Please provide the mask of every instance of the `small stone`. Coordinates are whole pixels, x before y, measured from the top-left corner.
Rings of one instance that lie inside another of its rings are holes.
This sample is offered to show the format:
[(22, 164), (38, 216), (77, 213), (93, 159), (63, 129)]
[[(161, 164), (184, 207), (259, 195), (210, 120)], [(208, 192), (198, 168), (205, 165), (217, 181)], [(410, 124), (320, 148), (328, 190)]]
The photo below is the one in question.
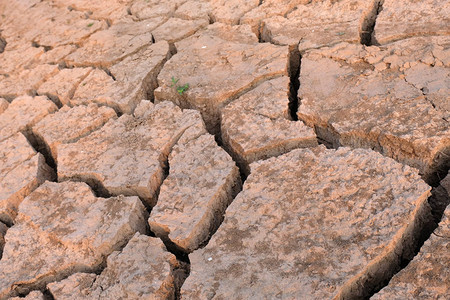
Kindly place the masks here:
[(166, 102), (154, 105), (147, 101), (141, 101), (143, 106), (151, 107), (147, 110), (142, 109), (138, 106), (136, 116), (122, 115), (118, 120), (110, 120), (100, 129), (74, 143), (57, 145), (58, 159), (58, 180), (81, 180), (87, 182), (94, 182), (103, 194), (118, 195), (137, 195), (152, 207), (155, 203), (155, 194), (162, 182), (164, 175), (163, 167), (174, 144), (185, 134), (198, 130), (205, 132), (201, 118), (198, 112), (187, 110), (183, 111), (170, 102)]
[(313, 129), (308, 127), (301, 121), (297, 122), (291, 121), (288, 108), (289, 102), (288, 96), (289, 86), (289, 77), (283, 76), (276, 79), (269, 80), (263, 83), (254, 89), (246, 93), (225, 107), (222, 112), (221, 123), (221, 130), (223, 142), (237, 156), (238, 160), (247, 165), (258, 160), (280, 155), (296, 148), (313, 147), (317, 145), (317, 139)]
[(450, 272), (448, 265), (450, 258), (449, 244), (448, 239), (450, 236), (450, 206), (448, 206), (440, 223), (439, 226), (424, 244), (416, 257), (402, 270), (398, 273), (390, 280), (388, 285), (370, 299), (377, 300), (399, 300), (408, 298), (421, 299), (446, 299), (450, 293), (450, 287), (448, 283), (450, 280)]
[(161, 240), (136, 233), (121, 252), (117, 251), (108, 256), (106, 269), (99, 275), (83, 273), (77, 273), (59, 282), (49, 284), (48, 287), (55, 299), (90, 299), (94, 298), (103, 299), (174, 299), (176, 289), (179, 288), (180, 281), (180, 277), (176, 270), (181, 266), (173, 254), (167, 252)]
[(42, 154), (36, 153), (22, 133), (17, 133), (7, 139), (0, 142), (0, 221), (8, 225), (12, 225), (16, 216), (18, 207), (22, 200), (41, 184), (46, 180), (52, 180), (54, 177), (54, 171), (48, 167)]
[(32, 97), (30, 96), (22, 96), (13, 100), (6, 110), (1, 114), (0, 123), (0, 142), (10, 137), (18, 132), (29, 132), (32, 126), (34, 125), (46, 116), (56, 111), (57, 109), (56, 105), (45, 96)]
[(32, 289), (43, 289), (47, 283), (63, 279), (76, 272), (95, 272), (104, 262), (104, 258), (113, 252), (121, 249), (136, 232), (145, 232), (147, 214), (143, 205), (137, 197), (98, 198), (94, 196), (92, 190), (84, 183), (67, 182), (63, 183), (46, 182), (24, 199), (19, 208), (19, 213), (13, 226), (8, 230), (5, 238), (6, 242), (0, 264), (0, 298), (26, 293)]
[(270, 298), (295, 299), (345, 299), (368, 298), (370, 292), (367, 288), (381, 283), (391, 276), (403, 255), (409, 255), (429, 210), (427, 201), (431, 188), (422, 181), (412, 168), (402, 165), (371, 150), (342, 148), (331, 150), (321, 147), (306, 149), (297, 149), (280, 156), (251, 164), (251, 173), (245, 182), (243, 190), (228, 207), (224, 221), (206, 247), (189, 254), (192, 272), (181, 289), (181, 298), (186, 299), (229, 298), (256, 299)]
[(152, 210), (149, 220), (150, 228), (158, 237), (169, 239), (185, 252), (191, 252), (199, 248), (212, 234), (219, 226), (226, 208), (240, 189), (241, 185), (238, 168), (226, 152), (217, 145), (212, 135), (205, 134), (192, 140), (181, 142), (175, 145), (169, 157), (170, 172), (161, 187), (157, 204)]
[(92, 68), (75, 68), (71, 69), (64, 69), (41, 85), (37, 91), (39, 95), (46, 95), (55, 102), (63, 105), (67, 105), (74, 94), (75, 90), (83, 79), (92, 71)]
[(416, 36), (445, 35), (450, 34), (449, 27), (442, 24), (449, 24), (450, 20), (450, 3), (446, 1), (441, 2), (437, 2), (433, 0), (415, 1), (411, 0), (399, 2), (394, 0), (384, 0), (382, 8), (377, 17), (374, 30), (374, 42), (381, 44), (386, 44), (394, 41)]
[(87, 106), (78, 106), (71, 108), (67, 106), (63, 106), (58, 112), (48, 115), (35, 125), (32, 129), (33, 134), (37, 139), (45, 144), (46, 152), (51, 154), (52, 157), (56, 162), (57, 158), (57, 146), (62, 143), (72, 143), (77, 141), (81, 138), (100, 128), (110, 119), (116, 117), (116, 114), (113, 109), (106, 107), (99, 107), (93, 103)]

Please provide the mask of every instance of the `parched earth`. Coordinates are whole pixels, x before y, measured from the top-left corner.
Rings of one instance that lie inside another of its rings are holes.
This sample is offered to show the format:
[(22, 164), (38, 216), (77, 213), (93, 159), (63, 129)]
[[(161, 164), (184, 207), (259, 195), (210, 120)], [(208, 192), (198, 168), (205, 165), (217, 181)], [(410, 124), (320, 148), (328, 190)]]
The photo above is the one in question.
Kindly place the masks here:
[(403, 299), (448, 299), (450, 292), (450, 111), (450, 2), (443, 0), (252, 0), (246, 1), (228, 0), (0, 0), (0, 299)]

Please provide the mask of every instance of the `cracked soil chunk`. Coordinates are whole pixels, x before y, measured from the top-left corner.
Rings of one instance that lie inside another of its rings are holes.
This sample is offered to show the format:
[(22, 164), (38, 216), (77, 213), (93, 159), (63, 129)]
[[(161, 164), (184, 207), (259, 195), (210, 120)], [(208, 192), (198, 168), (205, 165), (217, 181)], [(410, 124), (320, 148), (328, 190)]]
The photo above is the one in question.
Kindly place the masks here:
[(56, 161), (57, 157), (57, 146), (62, 143), (70, 143), (78, 141), (79, 139), (100, 128), (110, 119), (116, 117), (116, 114), (112, 108), (104, 107), (100, 107), (95, 104), (91, 104), (87, 106), (78, 106), (71, 108), (67, 106), (63, 106), (58, 112), (48, 115), (32, 128), (33, 135), (45, 144), (46, 151), (51, 154), (52, 158)]
[(438, 0), (429, 0), (419, 1), (409, 0), (405, 1), (383, 0), (383, 8), (377, 17), (374, 32), (374, 43), (384, 44), (401, 39), (416, 36), (450, 35), (450, 2)]
[(75, 272), (92, 272), (99, 268), (106, 256), (122, 247), (137, 231), (145, 233), (147, 213), (143, 205), (137, 197), (128, 197), (120, 196), (112, 198), (98, 198), (94, 196), (91, 189), (86, 184), (73, 182), (59, 183), (46, 182), (27, 197), (21, 204), (15, 224), (8, 230), (5, 238), (6, 242), (2, 258), (0, 262), (0, 299), (24, 293), (32, 289), (41, 289), (49, 282), (62, 279)]
[(372, 1), (360, 0), (343, 0), (341, 1), (329, 0), (323, 1), (313, 1), (308, 4), (300, 4), (285, 17), (281, 16), (277, 16), (263, 20), (262, 39), (280, 45), (298, 45), (301, 52), (307, 49), (316, 48), (328, 45), (332, 45), (343, 41), (357, 43), (360, 39), (360, 30), (362, 20), (366, 14), (372, 7)]
[(212, 20), (215, 22), (218, 22), (233, 25), (238, 25), (241, 17), (246, 13), (259, 5), (260, 0), (249, 0), (245, 1), (233, 0), (210, 0)]
[(450, 142), (449, 111), (444, 107), (433, 103), (433, 99), (442, 98), (442, 103), (449, 102), (450, 69), (433, 53), (441, 52), (440, 57), (450, 54), (450, 37), (437, 37), (435, 38), (416, 38), (397, 42), (382, 48), (342, 43), (330, 48), (310, 51), (303, 56), (300, 77), (301, 84), (299, 92), (300, 104), (297, 117), (310, 126), (315, 126), (320, 138), (332, 143), (336, 146), (340, 145), (375, 149), (385, 155), (419, 169), (425, 180), (429, 180), (434, 172), (445, 164), (446, 158), (450, 153)]
[(48, 115), (56, 111), (57, 109), (56, 105), (45, 96), (32, 97), (30, 96), (22, 96), (13, 100), (7, 108), (1, 115), (0, 122), (0, 141), (4, 140), (19, 132), (26, 132), (30, 131), (32, 126)]
[(0, 221), (12, 226), (17, 213), (17, 209), (22, 200), (35, 189), (46, 180), (52, 180), (54, 177), (54, 171), (48, 167), (42, 154), (36, 153), (27, 140), (21, 133), (17, 133), (6, 140), (0, 142)]
[(438, 227), (422, 247), (418, 255), (410, 262), (406, 268), (402, 270), (393, 277), (388, 285), (370, 299), (378, 300), (425, 299), (446, 299), (450, 293), (450, 287), (448, 283), (450, 282), (450, 244), (448, 240), (450, 236), (450, 206), (448, 206)]
[(26, 94), (34, 94), (41, 84), (51, 77), (58, 73), (58, 68), (56, 65), (44, 64), (30, 69), (25, 69), (18, 73), (12, 74), (11, 76), (5, 77), (2, 76), (0, 82), (0, 96), (8, 99), (12, 99), (20, 96)]
[(237, 157), (237, 159), (247, 164), (251, 163), (258, 160), (280, 155), (296, 148), (313, 147), (317, 145), (317, 140), (313, 129), (300, 122), (291, 121), (288, 110), (289, 101), (288, 97), (289, 85), (289, 78), (283, 75), (282, 77), (270, 80), (263, 83), (226, 106), (222, 111), (221, 124), (221, 130), (223, 142), (228, 146)]
[(121, 252), (113, 252), (107, 259), (107, 267), (100, 275), (81, 273), (74, 274), (66, 279), (56, 283), (52, 283), (47, 286), (55, 299), (75, 300), (80, 299), (175, 299), (175, 291), (179, 282), (180, 264), (172, 253), (167, 252), (161, 240), (136, 233)]
[(65, 59), (68, 65), (75, 66), (109, 67), (152, 43), (152, 36), (151, 31), (165, 21), (161, 18), (156, 18), (139, 22), (125, 21), (114, 24), (106, 30), (99, 31), (90, 36), (86, 42), (72, 54), (68, 55)]
[(157, 86), (156, 78), (165, 62), (170, 56), (169, 46), (167, 42), (163, 41), (146, 46), (134, 54), (127, 57), (122, 61), (111, 67), (109, 76), (105, 71), (98, 69), (93, 70), (78, 86), (73, 97), (70, 101), (71, 105), (87, 104), (92, 102), (113, 107), (117, 112), (131, 113), (142, 99), (153, 99), (153, 91)]
[(58, 145), (58, 180), (79, 180), (87, 182), (96, 186), (100, 193), (115, 195), (121, 194), (138, 196), (151, 206), (155, 204), (154, 196), (162, 182), (164, 175), (165, 162), (173, 146), (188, 128), (194, 129), (200, 126), (203, 131), (203, 124), (199, 113), (191, 110), (182, 111), (171, 102), (166, 102), (154, 105), (147, 101), (142, 101), (140, 106), (147, 106), (145, 110), (138, 106), (136, 116), (124, 114), (116, 120), (110, 120), (100, 129), (74, 143)]
[(157, 203), (151, 213), (149, 221), (150, 229), (158, 236), (163, 238), (167, 237), (185, 252), (192, 252), (201, 246), (212, 234), (222, 220), (226, 208), (240, 189), (241, 185), (238, 168), (226, 152), (217, 145), (212, 135), (205, 134), (192, 140), (178, 143), (169, 156), (170, 173), (162, 185)]
[(210, 23), (206, 20), (199, 19), (195, 20), (185, 20), (177, 18), (170, 18), (169, 20), (151, 32), (156, 41), (166, 40), (169, 43), (173, 43), (183, 39), (193, 34), (203, 27), (205, 27)]
[(83, 79), (92, 71), (92, 68), (73, 68), (71, 69), (64, 69), (41, 85), (37, 91), (38, 95), (45, 95), (57, 103), (61, 103), (63, 105), (67, 105), (74, 94), (75, 90)]
[[(176, 43), (178, 52), (166, 63), (158, 77), (159, 88), (155, 89), (155, 101), (170, 100), (183, 107), (192, 107), (201, 111), (208, 127), (212, 129), (217, 126), (220, 114), (220, 109), (235, 97), (265, 80), (287, 74), (288, 48), (269, 44), (260, 44), (255, 36), (247, 25), (233, 27), (219, 23), (215, 23), (198, 32), (193, 36)], [(172, 77), (179, 80), (177, 85), (189, 84), (189, 88), (181, 96), (171, 82)]]
[(182, 299), (228, 299), (232, 298), (253, 299), (273, 298), (300, 299), (329, 299), (336, 295), (345, 299), (353, 297), (367, 297), (368, 288), (390, 272), (401, 255), (413, 248), (414, 234), (422, 225), (420, 220), (428, 209), (427, 199), (431, 188), (422, 181), (412, 168), (402, 165), (371, 150), (342, 148), (335, 150), (328, 150), (322, 146), (309, 149), (297, 149), (281, 156), (251, 164), (252, 172), (245, 182), (243, 190), (227, 209), (224, 221), (205, 248), (195, 251), (190, 255), (191, 273), (182, 287)]

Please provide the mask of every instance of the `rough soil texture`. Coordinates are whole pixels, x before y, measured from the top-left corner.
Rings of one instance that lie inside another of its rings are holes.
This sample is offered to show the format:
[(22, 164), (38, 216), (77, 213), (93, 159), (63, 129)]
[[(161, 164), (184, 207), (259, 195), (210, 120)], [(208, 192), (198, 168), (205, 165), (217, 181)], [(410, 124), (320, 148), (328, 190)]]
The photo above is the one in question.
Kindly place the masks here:
[(208, 299), (213, 295), (219, 299), (238, 298), (246, 299), (277, 298), (301, 299), (309, 297), (316, 299), (329, 299), (339, 295), (345, 299), (349, 292), (359, 296), (367, 296), (370, 277), (388, 275), (401, 255), (409, 255), (414, 243), (414, 231), (419, 230), (427, 210), (427, 199), (430, 189), (411, 168), (403, 166), (372, 151), (359, 149), (342, 148), (338, 150), (328, 150), (323, 147), (294, 150), (287, 154), (251, 164), (251, 173), (244, 185), (243, 190), (228, 208), (222, 225), (205, 248), (191, 254), (191, 273), (182, 289), (182, 297), (189, 299)]
[(346, 146), (370, 148), (418, 169), (425, 179), (429, 179), (443, 163), (447, 164), (450, 153), (450, 64), (448, 60), (450, 53), (450, 37), (420, 37), (397, 42), (381, 47), (342, 43), (330, 48), (310, 51), (302, 57), (301, 84), (299, 92), (300, 105), (298, 112), (299, 118), (309, 125), (315, 127), (319, 137), (337, 146)]
[(0, 299), (348, 299), (445, 299), (450, 291), (448, 227), (450, 195), (450, 7), (447, 0), (333, 0), (109, 0), (0, 0)]

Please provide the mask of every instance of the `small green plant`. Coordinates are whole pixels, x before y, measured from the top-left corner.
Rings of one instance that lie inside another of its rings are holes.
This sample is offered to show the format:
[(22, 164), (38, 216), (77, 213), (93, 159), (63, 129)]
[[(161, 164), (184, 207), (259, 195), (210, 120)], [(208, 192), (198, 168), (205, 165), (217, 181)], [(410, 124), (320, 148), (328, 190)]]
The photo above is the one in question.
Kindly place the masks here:
[(94, 25), (94, 23), (90, 23), (86, 26), (89, 27), (90, 27)]
[(179, 79), (177, 79), (174, 77), (172, 77), (171, 79), (171, 83), (172, 82), (170, 86), (173, 87), (175, 87), (178, 94), (183, 95), (183, 93), (189, 89), (189, 83), (187, 83), (183, 85), (178, 85)]

